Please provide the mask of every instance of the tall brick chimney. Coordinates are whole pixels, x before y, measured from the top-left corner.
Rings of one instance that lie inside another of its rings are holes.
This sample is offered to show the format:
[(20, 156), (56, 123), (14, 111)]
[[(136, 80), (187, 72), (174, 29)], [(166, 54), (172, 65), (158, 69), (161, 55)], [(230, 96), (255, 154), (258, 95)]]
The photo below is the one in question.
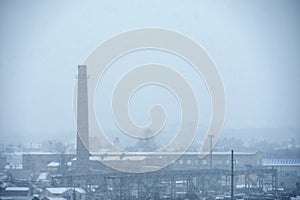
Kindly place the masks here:
[(89, 130), (88, 107), (88, 87), (87, 66), (85, 65), (79, 65), (78, 68), (78, 77), (77, 110), (77, 148), (76, 152), (77, 156), (76, 167), (76, 172), (77, 174), (81, 174), (83, 175), (88, 173), (89, 153), (88, 149), (89, 141)]

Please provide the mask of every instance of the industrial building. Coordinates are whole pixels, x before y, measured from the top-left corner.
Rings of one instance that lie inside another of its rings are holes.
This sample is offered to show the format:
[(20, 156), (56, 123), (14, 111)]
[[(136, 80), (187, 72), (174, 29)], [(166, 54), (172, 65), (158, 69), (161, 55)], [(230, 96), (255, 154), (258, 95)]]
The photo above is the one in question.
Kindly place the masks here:
[(283, 188), (289, 189), (292, 188), (296, 188), (300, 189), (300, 159), (277, 159), (271, 158), (273, 159), (263, 159), (263, 166), (270, 169), (276, 169), (278, 173), (278, 187)]

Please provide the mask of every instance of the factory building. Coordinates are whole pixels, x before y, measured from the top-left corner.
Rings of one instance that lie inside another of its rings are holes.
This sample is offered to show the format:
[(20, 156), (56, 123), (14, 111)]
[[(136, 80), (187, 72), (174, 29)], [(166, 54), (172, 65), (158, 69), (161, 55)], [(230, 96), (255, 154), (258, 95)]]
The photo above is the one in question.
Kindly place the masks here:
[(300, 159), (277, 159), (271, 158), (273, 159), (263, 159), (263, 166), (267, 168), (269, 168), (276, 169), (278, 173), (278, 187), (288, 189), (300, 189)]

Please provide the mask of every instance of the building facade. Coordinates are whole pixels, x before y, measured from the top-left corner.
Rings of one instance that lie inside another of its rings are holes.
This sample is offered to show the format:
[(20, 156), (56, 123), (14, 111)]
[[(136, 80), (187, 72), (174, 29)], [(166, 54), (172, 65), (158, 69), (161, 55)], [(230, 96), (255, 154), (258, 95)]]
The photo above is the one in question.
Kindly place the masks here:
[(300, 189), (300, 159), (263, 159), (263, 165), (264, 167), (277, 169), (278, 175), (278, 187), (286, 189)]

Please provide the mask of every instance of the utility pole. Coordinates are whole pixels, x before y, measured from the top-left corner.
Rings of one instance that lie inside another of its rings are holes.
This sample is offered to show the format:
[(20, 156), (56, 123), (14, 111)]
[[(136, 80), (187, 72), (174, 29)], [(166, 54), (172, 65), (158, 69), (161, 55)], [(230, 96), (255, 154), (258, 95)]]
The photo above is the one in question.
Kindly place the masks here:
[(72, 200), (76, 200), (75, 186), (73, 183), (73, 196)]
[(231, 150), (231, 200), (234, 200), (234, 150)]

